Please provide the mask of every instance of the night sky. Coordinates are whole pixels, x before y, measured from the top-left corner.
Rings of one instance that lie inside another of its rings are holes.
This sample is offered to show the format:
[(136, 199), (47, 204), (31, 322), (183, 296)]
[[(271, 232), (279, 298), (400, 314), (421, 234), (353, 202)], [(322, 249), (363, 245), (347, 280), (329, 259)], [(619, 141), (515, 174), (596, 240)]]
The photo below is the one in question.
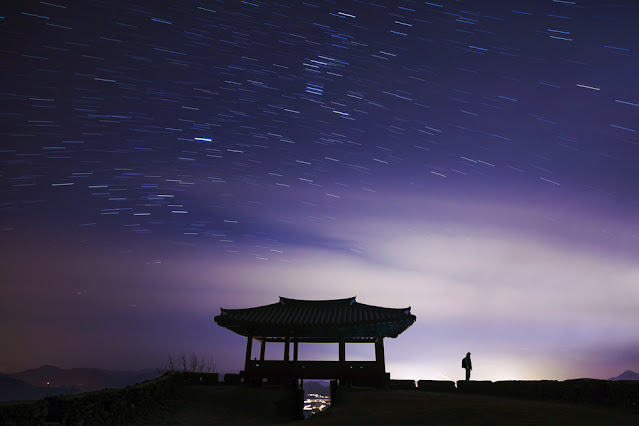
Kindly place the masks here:
[[(639, 5), (635, 0), (612, 1), (355, 1), (52, 1), (6, 2), (1, 8), (0, 248), (1, 252), (0, 371), (11, 372), (47, 363), (63, 367), (142, 368), (159, 366), (169, 353), (194, 352), (213, 356), (221, 373), (243, 369), (245, 339), (213, 323), (220, 308), (241, 308), (276, 303), (279, 296), (301, 299), (334, 299), (356, 296), (359, 303), (400, 308), (410, 306), (418, 321), (397, 339), (386, 339), (386, 365), (393, 378), (462, 379), (461, 359), (469, 350), (473, 355), (473, 380), (607, 378), (639, 367)], [(300, 359), (338, 359), (337, 345), (301, 345)], [(347, 345), (347, 359), (373, 359), (373, 345)], [(267, 347), (267, 359), (282, 358), (282, 346)]]

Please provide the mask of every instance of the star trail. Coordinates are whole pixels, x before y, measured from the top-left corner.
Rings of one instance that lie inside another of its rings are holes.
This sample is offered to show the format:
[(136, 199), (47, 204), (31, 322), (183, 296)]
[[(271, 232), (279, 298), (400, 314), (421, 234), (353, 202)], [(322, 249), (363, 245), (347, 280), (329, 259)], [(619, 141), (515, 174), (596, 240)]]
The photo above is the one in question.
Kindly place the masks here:
[(387, 344), (387, 366), (394, 378), (436, 379), (457, 374), (457, 355), (472, 351), (477, 380), (608, 377), (639, 366), (639, 166), (639, 5), (632, 1), (331, 1), (197, 1), (173, 2), (88, 0), (84, 2), (24, 1), (0, 7), (1, 47), (0, 243), (2, 250), (2, 333), (9, 349), (0, 358), (2, 372), (44, 364), (122, 368), (155, 366), (170, 352), (210, 352), (223, 372), (241, 369), (243, 341), (212, 323), (219, 309), (269, 304), (279, 296), (302, 299), (332, 299), (356, 296), (361, 303), (411, 308), (418, 321), (408, 332)]

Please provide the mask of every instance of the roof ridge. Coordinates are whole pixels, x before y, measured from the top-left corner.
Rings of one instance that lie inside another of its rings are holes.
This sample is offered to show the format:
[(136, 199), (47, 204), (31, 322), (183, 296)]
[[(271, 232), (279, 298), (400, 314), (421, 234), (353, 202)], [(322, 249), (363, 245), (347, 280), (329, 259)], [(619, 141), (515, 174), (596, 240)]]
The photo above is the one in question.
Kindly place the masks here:
[(351, 297), (342, 299), (333, 299), (325, 300), (327, 299), (315, 300), (293, 299), (280, 296), (280, 304), (286, 305), (303, 304), (338, 304), (351, 305), (356, 302), (356, 296)]

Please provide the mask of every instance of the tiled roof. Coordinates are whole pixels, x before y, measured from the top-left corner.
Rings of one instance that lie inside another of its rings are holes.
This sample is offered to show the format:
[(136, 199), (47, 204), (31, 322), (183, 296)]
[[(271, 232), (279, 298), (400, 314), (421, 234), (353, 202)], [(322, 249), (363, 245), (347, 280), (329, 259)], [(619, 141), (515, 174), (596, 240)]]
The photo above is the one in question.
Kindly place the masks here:
[(339, 335), (350, 337), (395, 337), (413, 323), (417, 318), (410, 313), (410, 307), (401, 309), (389, 308), (368, 305), (356, 302), (355, 297), (345, 299), (312, 301), (291, 299), (280, 297), (279, 303), (244, 309), (221, 309), (221, 314), (215, 317), (215, 321), (220, 325), (242, 335), (261, 336), (265, 338), (286, 335), (302, 337), (333, 337)]

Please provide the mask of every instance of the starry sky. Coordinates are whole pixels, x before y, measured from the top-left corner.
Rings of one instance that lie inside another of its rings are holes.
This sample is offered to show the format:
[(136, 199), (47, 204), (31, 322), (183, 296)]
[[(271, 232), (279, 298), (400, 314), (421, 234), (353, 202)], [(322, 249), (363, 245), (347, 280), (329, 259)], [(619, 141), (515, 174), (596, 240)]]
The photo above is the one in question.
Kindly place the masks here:
[[(639, 87), (639, 4), (633, 0), (431, 1), (190, 1), (26, 0), (1, 6), (0, 248), (2, 255), (0, 313), (0, 371), (9, 372), (49, 363), (63, 367), (143, 368), (159, 366), (170, 353), (193, 352), (211, 355), (221, 373), (241, 370), (246, 340), (212, 322), (220, 308), (241, 308), (275, 303), (279, 296), (301, 299), (334, 299), (356, 296), (359, 303), (400, 308), (410, 306), (418, 321), (398, 338), (386, 340), (386, 365), (393, 378), (461, 379), (460, 359), (469, 351), (473, 353), (474, 380), (608, 378), (628, 369), (639, 370)], [(300, 359), (337, 359), (337, 345), (301, 345)], [(373, 345), (347, 345), (347, 359), (374, 359)], [(267, 359), (281, 359), (282, 347), (267, 347)]]

